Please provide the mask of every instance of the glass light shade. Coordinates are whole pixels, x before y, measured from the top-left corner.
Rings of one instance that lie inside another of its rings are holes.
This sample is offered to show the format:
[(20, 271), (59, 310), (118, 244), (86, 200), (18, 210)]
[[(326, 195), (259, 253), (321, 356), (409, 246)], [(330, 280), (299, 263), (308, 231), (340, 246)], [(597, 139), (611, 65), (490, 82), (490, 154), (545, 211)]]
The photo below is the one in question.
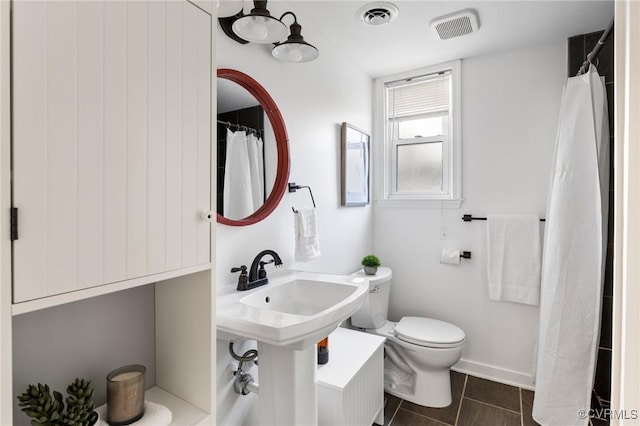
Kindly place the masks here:
[(243, 10), (243, 4), (242, 0), (219, 0), (217, 6), (217, 17), (222, 18), (235, 16)]
[(238, 19), (233, 23), (232, 28), (233, 32), (241, 38), (250, 42), (267, 44), (279, 42), (287, 36), (287, 26), (277, 19), (270, 16), (260, 16), (248, 15)]
[(275, 46), (272, 50), (272, 55), (276, 58), (283, 61), (298, 63), (311, 61), (315, 59), (319, 56), (319, 52), (317, 48), (303, 41), (301, 42), (296, 42), (286, 41), (288, 42), (281, 43)]

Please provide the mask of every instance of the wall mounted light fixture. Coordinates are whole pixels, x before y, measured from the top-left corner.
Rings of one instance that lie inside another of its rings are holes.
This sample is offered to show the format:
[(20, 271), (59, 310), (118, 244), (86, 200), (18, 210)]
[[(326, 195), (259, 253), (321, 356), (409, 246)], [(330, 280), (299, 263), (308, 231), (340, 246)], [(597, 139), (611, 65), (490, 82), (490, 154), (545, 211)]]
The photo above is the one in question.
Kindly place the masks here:
[(235, 34), (244, 39), (250, 42), (266, 44), (279, 42), (285, 38), (287, 34), (287, 29), (285, 25), (282, 21), (272, 17), (267, 7), (267, 1), (255, 0), (254, 7), (249, 14), (239, 18), (233, 23), (232, 28)]
[(301, 34), (301, 25), (298, 24), (296, 15), (292, 12), (285, 12), (280, 19), (281, 20), (287, 15), (293, 16), (294, 21), (290, 26), (290, 34), (284, 42), (276, 44), (272, 51), (272, 55), (277, 59), (290, 62), (307, 62), (316, 59), (319, 55), (318, 49), (305, 41)]
[[(273, 17), (267, 8), (267, 1), (261, 0), (254, 0), (254, 7), (247, 16), (241, 11), (233, 16), (219, 18), (220, 24), (225, 34), (236, 41), (243, 44), (249, 42), (267, 44), (271, 43), (275, 45), (272, 50), (272, 54), (276, 59), (289, 62), (308, 62), (316, 59), (319, 55), (318, 49), (305, 41), (301, 34), (302, 27), (297, 21), (296, 15), (290, 11), (285, 12), (279, 19)], [(287, 28), (282, 19), (290, 14), (293, 18), (293, 22), (289, 27), (290, 34), (287, 37)]]

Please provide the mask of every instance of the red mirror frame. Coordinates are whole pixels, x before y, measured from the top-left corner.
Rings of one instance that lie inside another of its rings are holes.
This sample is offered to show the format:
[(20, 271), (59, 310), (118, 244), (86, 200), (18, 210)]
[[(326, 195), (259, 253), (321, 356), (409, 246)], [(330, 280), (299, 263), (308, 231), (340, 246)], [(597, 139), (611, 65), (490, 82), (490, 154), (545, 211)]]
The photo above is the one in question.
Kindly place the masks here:
[(263, 205), (251, 215), (242, 219), (229, 219), (217, 213), (217, 223), (233, 226), (243, 226), (255, 224), (269, 216), (278, 205), (287, 190), (289, 176), (290, 162), (288, 147), (288, 136), (283, 118), (276, 104), (264, 87), (251, 77), (237, 70), (222, 68), (217, 70), (217, 77), (232, 81), (246, 89), (260, 103), (270, 122), (275, 135), (277, 154), (277, 173), (273, 188)]

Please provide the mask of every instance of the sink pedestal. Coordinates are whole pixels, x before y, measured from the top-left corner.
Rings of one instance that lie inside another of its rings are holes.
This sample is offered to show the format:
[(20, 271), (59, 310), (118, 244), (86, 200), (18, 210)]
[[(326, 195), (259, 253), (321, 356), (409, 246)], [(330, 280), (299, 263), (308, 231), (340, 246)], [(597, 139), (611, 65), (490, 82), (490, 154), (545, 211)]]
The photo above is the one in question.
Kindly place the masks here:
[(314, 426), (318, 425), (316, 363), (317, 353), (315, 344), (304, 350), (299, 350), (258, 342), (259, 364), (259, 416), (261, 425), (296, 426), (304, 425)]

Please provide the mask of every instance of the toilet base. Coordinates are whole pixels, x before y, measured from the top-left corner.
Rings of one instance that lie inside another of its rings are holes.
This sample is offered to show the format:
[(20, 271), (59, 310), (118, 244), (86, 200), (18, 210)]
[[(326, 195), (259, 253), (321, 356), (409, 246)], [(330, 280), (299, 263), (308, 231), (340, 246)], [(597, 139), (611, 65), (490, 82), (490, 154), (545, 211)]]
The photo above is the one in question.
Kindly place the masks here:
[(449, 406), (452, 402), (451, 386), (450, 369), (445, 370), (431, 371), (420, 371), (416, 377), (414, 377), (413, 386), (409, 386), (406, 384), (395, 384), (385, 381), (385, 392), (391, 394), (418, 405), (436, 408), (441, 408)]

